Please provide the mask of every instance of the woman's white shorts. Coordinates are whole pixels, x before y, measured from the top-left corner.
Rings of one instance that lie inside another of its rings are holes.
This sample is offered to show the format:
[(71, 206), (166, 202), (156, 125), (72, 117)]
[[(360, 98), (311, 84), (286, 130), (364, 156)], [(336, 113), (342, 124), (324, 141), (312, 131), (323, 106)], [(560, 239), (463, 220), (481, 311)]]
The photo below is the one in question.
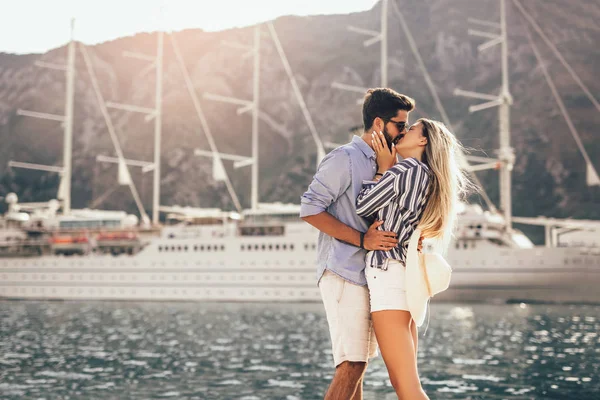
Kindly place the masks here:
[(388, 265), (387, 270), (384, 270), (366, 265), (365, 273), (369, 291), (371, 312), (386, 310), (404, 310), (409, 311), (408, 307), (406, 293), (405, 266), (397, 260), (387, 259)]

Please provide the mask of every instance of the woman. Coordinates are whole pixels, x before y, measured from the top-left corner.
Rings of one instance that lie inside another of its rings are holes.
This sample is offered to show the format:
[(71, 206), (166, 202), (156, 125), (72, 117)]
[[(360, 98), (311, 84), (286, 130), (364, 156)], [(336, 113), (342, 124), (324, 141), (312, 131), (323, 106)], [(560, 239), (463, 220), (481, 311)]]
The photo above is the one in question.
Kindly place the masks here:
[[(420, 230), (423, 237), (437, 239), (447, 247), (456, 216), (457, 204), (468, 183), (458, 164), (458, 152), (462, 149), (455, 137), (442, 123), (421, 118), (396, 142), (391, 151), (386, 144), (382, 134), (373, 133), (372, 145), (377, 155), (378, 170), (373, 181), (364, 183), (357, 200), (357, 213), (364, 217), (374, 217), (385, 222), (380, 229), (397, 232), (399, 240), (397, 246), (390, 251), (380, 250), (370, 251), (366, 257), (366, 274), (371, 303), (371, 314), (376, 337), (393, 386), (399, 398), (406, 400), (429, 399), (421, 387), (417, 369), (417, 326), (408, 308), (405, 281), (405, 266), (409, 240), (416, 229)], [(396, 164), (396, 153), (404, 159)]]

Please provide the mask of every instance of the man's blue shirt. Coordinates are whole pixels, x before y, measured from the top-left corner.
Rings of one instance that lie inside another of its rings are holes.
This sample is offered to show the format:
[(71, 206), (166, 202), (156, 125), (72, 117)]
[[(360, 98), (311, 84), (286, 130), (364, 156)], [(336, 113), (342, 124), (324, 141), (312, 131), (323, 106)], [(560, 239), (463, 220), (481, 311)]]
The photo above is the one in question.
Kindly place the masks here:
[[(332, 151), (322, 160), (308, 189), (301, 197), (301, 204), (300, 217), (315, 215), (325, 211), (343, 223), (361, 232), (366, 232), (369, 226), (369, 222), (356, 214), (356, 199), (362, 188), (363, 180), (371, 180), (376, 172), (376, 155), (372, 148), (360, 137), (354, 136), (351, 142)], [(346, 280), (359, 285), (366, 285), (366, 280), (364, 272), (366, 251), (355, 246), (338, 240), (320, 231), (318, 240), (317, 277), (317, 282), (326, 269), (332, 271)]]

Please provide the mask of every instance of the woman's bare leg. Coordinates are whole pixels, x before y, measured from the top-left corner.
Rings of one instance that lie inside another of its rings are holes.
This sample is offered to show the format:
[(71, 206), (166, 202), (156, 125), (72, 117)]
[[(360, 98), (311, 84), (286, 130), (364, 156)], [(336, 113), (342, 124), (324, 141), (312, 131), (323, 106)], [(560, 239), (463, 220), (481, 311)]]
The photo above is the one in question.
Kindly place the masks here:
[(371, 314), (376, 336), (382, 356), (386, 365), (391, 382), (399, 399), (422, 400), (430, 400), (422, 389), (416, 366), (415, 346), (411, 329), (411, 316), (408, 311), (394, 310), (375, 311)]
[(415, 360), (417, 360), (418, 356), (417, 357), (418, 349), (418, 332), (417, 328), (416, 323), (413, 318), (412, 320), (411, 318), (410, 328), (413, 341), (414, 345), (415, 355)]

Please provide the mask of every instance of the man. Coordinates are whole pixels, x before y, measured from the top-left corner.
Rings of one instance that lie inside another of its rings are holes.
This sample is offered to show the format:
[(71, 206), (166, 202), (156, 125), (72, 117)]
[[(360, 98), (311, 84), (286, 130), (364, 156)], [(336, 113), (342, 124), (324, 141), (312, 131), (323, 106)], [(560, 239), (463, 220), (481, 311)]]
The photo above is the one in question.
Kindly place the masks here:
[(364, 180), (371, 180), (377, 172), (376, 155), (372, 147), (371, 132), (383, 132), (388, 146), (405, 133), (410, 111), (414, 110), (414, 100), (387, 88), (368, 89), (363, 105), (363, 116), (364, 132), (361, 137), (355, 135), (351, 142), (332, 151), (322, 160), (308, 190), (302, 195), (300, 216), (305, 221), (319, 229), (317, 278), (327, 317), (332, 344), (333, 356), (336, 370), (324, 400), (335, 400), (362, 399), (363, 378), (369, 358), (377, 355), (377, 345), (370, 317), (369, 295), (364, 272), (366, 251), (376, 249), (389, 250), (397, 245), (396, 233), (378, 230), (383, 221), (375, 221), (370, 227), (367, 221), (356, 214), (356, 199)]

